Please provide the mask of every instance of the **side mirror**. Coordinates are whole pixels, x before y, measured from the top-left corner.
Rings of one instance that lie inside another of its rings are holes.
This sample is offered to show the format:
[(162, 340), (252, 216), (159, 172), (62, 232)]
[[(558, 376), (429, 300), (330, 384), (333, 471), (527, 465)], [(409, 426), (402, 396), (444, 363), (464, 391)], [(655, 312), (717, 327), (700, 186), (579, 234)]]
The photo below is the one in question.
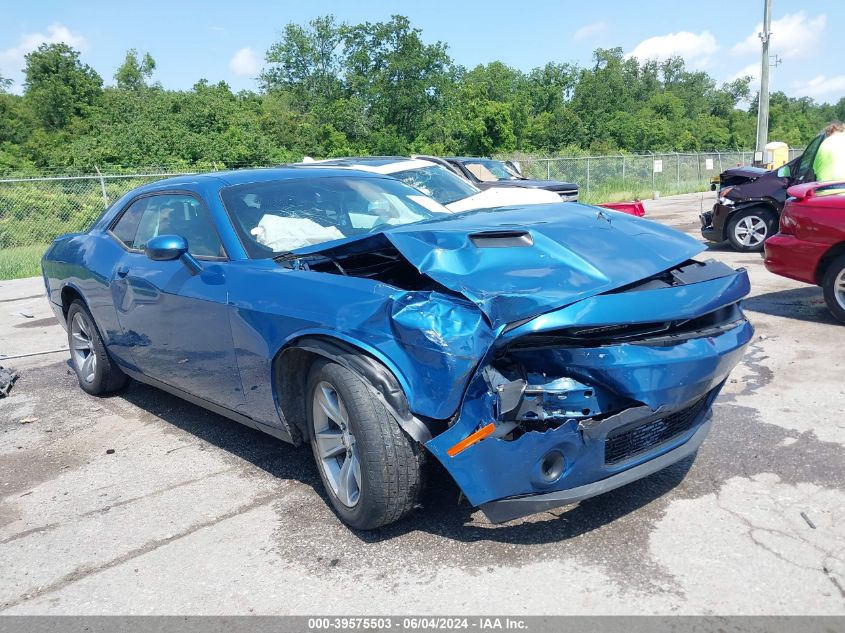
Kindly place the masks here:
[(777, 177), (784, 178), (791, 177), (791, 170), (789, 164), (781, 166), (776, 173)]
[(188, 244), (184, 237), (176, 235), (159, 235), (149, 240), (145, 249), (145, 253), (148, 258), (154, 261), (167, 261), (177, 259), (188, 252)]
[(145, 248), (145, 255), (153, 261), (168, 261), (181, 259), (193, 274), (198, 274), (202, 269), (201, 265), (188, 251), (188, 242), (184, 237), (177, 235), (159, 235), (149, 240)]

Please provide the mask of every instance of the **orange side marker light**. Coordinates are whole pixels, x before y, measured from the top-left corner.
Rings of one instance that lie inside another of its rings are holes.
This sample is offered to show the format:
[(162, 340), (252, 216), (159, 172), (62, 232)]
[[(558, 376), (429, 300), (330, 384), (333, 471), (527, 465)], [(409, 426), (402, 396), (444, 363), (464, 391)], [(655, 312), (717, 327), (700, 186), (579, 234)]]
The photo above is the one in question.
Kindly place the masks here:
[(489, 424), (476, 431), (457, 443), (447, 450), (447, 454), (451, 457), (453, 457), (472, 445), (487, 437), (493, 433), (495, 429), (495, 423), (489, 423)]

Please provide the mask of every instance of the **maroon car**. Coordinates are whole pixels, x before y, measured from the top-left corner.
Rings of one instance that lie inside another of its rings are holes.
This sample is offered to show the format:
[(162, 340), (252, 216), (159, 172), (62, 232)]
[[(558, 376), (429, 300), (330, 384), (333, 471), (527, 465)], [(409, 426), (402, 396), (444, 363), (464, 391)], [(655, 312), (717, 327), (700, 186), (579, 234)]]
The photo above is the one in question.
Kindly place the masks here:
[(765, 242), (765, 266), (771, 272), (793, 279), (822, 287), (826, 303), (833, 316), (845, 324), (845, 183), (808, 183), (789, 187), (787, 200), (780, 218), (780, 231)]
[(824, 137), (821, 133), (809, 143), (803, 154), (777, 169), (769, 171), (754, 167), (738, 167), (726, 170), (720, 176), (720, 187), (718, 200), (711, 210), (700, 214), (702, 237), (713, 242), (728, 241), (735, 250), (746, 252), (762, 250), (764, 241), (773, 234), (778, 225), (778, 219), (786, 199), (788, 187), (815, 180), (812, 168), (816, 153)]

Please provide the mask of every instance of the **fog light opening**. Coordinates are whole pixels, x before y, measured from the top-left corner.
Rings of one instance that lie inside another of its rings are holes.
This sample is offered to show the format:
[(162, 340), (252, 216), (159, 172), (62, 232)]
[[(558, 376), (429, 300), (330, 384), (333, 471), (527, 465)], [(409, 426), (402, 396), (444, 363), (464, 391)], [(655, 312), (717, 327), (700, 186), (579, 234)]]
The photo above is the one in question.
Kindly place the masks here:
[(557, 451), (551, 451), (544, 456), (540, 465), (540, 473), (544, 482), (548, 483), (552, 483), (558, 480), (563, 474), (565, 466), (565, 460), (563, 455)]

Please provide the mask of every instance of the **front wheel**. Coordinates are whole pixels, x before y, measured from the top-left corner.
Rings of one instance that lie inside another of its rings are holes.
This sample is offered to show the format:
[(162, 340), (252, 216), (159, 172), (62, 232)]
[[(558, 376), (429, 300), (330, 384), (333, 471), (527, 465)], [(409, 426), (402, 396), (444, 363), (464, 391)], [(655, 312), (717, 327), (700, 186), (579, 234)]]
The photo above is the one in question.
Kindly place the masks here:
[(421, 487), (422, 471), (421, 448), (403, 432), (379, 399), (374, 396), (361, 378), (349, 369), (333, 362), (318, 361), (310, 371), (306, 396), (308, 429), (312, 448), (320, 475), (334, 510), (345, 523), (356, 529), (374, 529), (398, 520), (414, 509)]
[(777, 220), (776, 214), (765, 208), (752, 208), (735, 213), (729, 221), (727, 229), (728, 239), (735, 250), (742, 252), (757, 252), (762, 250), (765, 240), (773, 234)]
[(837, 258), (827, 267), (822, 283), (824, 298), (828, 308), (835, 318), (845, 324), (845, 255), (842, 255)]

